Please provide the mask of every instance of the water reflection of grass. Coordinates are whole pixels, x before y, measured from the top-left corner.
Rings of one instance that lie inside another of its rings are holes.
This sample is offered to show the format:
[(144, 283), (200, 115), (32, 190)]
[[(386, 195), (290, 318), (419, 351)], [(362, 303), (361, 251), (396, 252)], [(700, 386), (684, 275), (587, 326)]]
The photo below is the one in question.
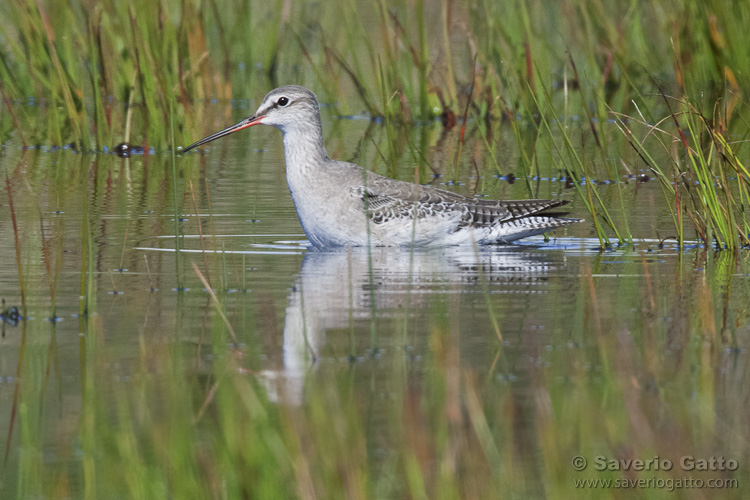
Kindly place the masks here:
[[(280, 349), (271, 336), (260, 334), (256, 325), (274, 324), (273, 306), (256, 296), (218, 292), (204, 308), (202, 327), (188, 326), (181, 317), (195, 317), (196, 300), (177, 299), (175, 331), (148, 330), (148, 302), (134, 294), (127, 308), (138, 332), (120, 326), (138, 339), (121, 345), (104, 310), (79, 318), (81, 370), (62, 369), (81, 386), (80, 401), (64, 403), (57, 352), (62, 341), (54, 322), (25, 321), (15, 386), (19, 391), (13, 450), (3, 483), (17, 496), (154, 498), (164, 496), (210, 498), (494, 498), (499, 490), (510, 497), (600, 497), (598, 490), (576, 490), (574, 480), (654, 477), (673, 481), (687, 476), (730, 480), (744, 477), (740, 471), (713, 471), (697, 476), (679, 469), (635, 473), (593, 470), (595, 456), (619, 460), (666, 458), (677, 464), (681, 456), (733, 458), (741, 464), (750, 459), (745, 403), (747, 396), (745, 356), (738, 347), (746, 344), (747, 287), (738, 283), (732, 254), (693, 252), (657, 264), (658, 253), (613, 257), (630, 262), (624, 275), (613, 275), (612, 253), (579, 260), (578, 277), (542, 276), (551, 283), (520, 314), (508, 299), (491, 268), (469, 271), (477, 285), (469, 295), (455, 292), (424, 295), (411, 285), (407, 289), (415, 316), (407, 335), (392, 332), (382, 319), (372, 322), (358, 315), (370, 309), (355, 298), (348, 304), (350, 328), (328, 331), (330, 348), (304, 368), (301, 401), (284, 389), (284, 371), (273, 372), (264, 356)], [(504, 328), (502, 341), (494, 337), (491, 321), (476, 323), (472, 316), (484, 308), (494, 309)], [(485, 329), (487, 350), (479, 356), (465, 339), (473, 327)], [(380, 301), (400, 290), (396, 285), (359, 293)], [(628, 491), (639, 496), (660, 497), (675, 494), (648, 488)], [(587, 457), (590, 468), (579, 473), (570, 466), (574, 456)], [(724, 498), (743, 498), (748, 486), (721, 491)], [(348, 277), (341, 294), (356, 293), (360, 282)], [(372, 351), (367, 331), (378, 327), (378, 349)], [(563, 322), (539, 322), (539, 307)], [(145, 275), (126, 287), (131, 292), (146, 288)], [(300, 310), (314, 318), (316, 303), (305, 302)], [(681, 490), (681, 496), (701, 498), (705, 490)], [(198, 276), (193, 274), (186, 287), (199, 291)], [(53, 444), (53, 460), (47, 464), (45, 449)], [(424, 271), (413, 271), (408, 278), (424, 279)], [(158, 279), (175, 280), (166, 272)]]

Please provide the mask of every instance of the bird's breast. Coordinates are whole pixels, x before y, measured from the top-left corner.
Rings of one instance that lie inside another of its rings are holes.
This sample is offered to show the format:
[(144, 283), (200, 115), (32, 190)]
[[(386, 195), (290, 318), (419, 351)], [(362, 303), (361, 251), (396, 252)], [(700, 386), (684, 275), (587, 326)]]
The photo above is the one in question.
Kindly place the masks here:
[(311, 242), (317, 246), (339, 246), (349, 244), (365, 244), (367, 231), (365, 215), (361, 207), (361, 201), (351, 197), (349, 188), (336, 182), (336, 179), (329, 179), (325, 172), (295, 172), (289, 171), (287, 177), (290, 192), (299, 218), (305, 232)]

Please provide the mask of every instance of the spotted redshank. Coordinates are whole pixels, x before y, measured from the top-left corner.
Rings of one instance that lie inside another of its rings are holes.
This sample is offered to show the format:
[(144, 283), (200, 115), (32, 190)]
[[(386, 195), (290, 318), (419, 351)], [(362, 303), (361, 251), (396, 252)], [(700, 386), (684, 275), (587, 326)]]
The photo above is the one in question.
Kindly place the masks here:
[(232, 126), (211, 135), (184, 148), (184, 152), (240, 130), (259, 124), (272, 125), (282, 131), (288, 186), (304, 231), (313, 246), (323, 248), (351, 245), (356, 246), (411, 246), (506, 243), (545, 232), (580, 221), (548, 210), (567, 204), (564, 200), (528, 200), (498, 201), (472, 198), (437, 188), (383, 177), (354, 164), (330, 159), (325, 149), (318, 100), (313, 92), (301, 86), (290, 85), (275, 89), (265, 96), (255, 114)]

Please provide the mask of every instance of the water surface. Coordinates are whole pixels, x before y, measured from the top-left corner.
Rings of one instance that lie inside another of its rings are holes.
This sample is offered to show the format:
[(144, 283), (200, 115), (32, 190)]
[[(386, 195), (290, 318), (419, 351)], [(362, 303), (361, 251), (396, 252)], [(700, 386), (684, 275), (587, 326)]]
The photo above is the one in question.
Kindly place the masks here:
[[(633, 459), (727, 456), (740, 464), (739, 470), (692, 472), (681, 470), (639, 472), (637, 478), (740, 479), (739, 489), (721, 491), (740, 496), (750, 457), (748, 429), (748, 256), (674, 246), (670, 210), (658, 185), (622, 176), (593, 184), (619, 221), (626, 219), (636, 244), (601, 250), (590, 221), (506, 247), (310, 251), (286, 187), (280, 133), (257, 127), (176, 159), (177, 216), (169, 152), (127, 158), (44, 148), (22, 150), (16, 142), (5, 143), (0, 163), (7, 174), (18, 230), (14, 233), (7, 190), (2, 191), (0, 287), (7, 306), (22, 306), (15, 240), (18, 235), (27, 313), (17, 327), (6, 323), (0, 343), (0, 424), (9, 447), (1, 489), (4, 495), (78, 496), (87, 481), (101, 495), (135, 491), (117, 472), (127, 462), (135, 475), (143, 466), (142, 488), (157, 492), (177, 470), (200, 479), (202, 494), (213, 496), (223, 463), (260, 471), (247, 450), (261, 438), (259, 463), (277, 464), (270, 479), (304, 481), (309, 474), (319, 491), (342, 492), (359, 480), (373, 497), (393, 498), (415, 491), (405, 470), (421, 471), (429, 498), (446, 485), (462, 497), (486, 496), (501, 488), (514, 496), (578, 497), (575, 479), (621, 478), (620, 471), (573, 470), (573, 457)], [(481, 137), (470, 137), (459, 169), (452, 166), (457, 138), (433, 124), (408, 132), (411, 144), (422, 144), (428, 164), (415, 160), (405, 139), (390, 163), (383, 126), (325, 115), (329, 154), (404, 180), (415, 178), (466, 194), (499, 198), (549, 197), (569, 198), (572, 216), (591, 219), (572, 188), (554, 172), (528, 180), (515, 168), (518, 152), (502, 127), (495, 131), (503, 165), (492, 167)], [(209, 295), (194, 266), (216, 292)], [(682, 490), (689, 497), (701, 497), (703, 490)]]

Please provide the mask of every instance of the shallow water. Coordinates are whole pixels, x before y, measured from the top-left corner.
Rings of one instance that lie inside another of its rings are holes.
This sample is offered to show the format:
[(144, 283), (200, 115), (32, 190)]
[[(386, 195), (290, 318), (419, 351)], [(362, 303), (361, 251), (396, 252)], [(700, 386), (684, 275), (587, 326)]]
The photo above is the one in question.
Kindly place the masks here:
[[(184, 421), (200, 420), (206, 410), (219, 422), (228, 407), (211, 399), (211, 385), (252, 383), (293, 437), (325, 432), (315, 408), (339, 409), (356, 438), (340, 438), (342, 448), (362, 446), (375, 497), (404, 492), (403, 477), (394, 472), (402, 460), (414, 459), (425, 473), (448, 461), (490, 476), (489, 483), (517, 495), (572, 496), (574, 479), (619, 477), (613, 472), (576, 472), (569, 464), (574, 457), (642, 458), (722, 455), (740, 462), (739, 471), (703, 471), (702, 480), (746, 478), (749, 463), (748, 272), (747, 256), (707, 252), (698, 246), (678, 250), (666, 237), (675, 234), (663, 194), (656, 182), (639, 183), (624, 177), (595, 187), (619, 219), (627, 219), (636, 245), (602, 251), (589, 221), (551, 235), (500, 247), (309, 251), (286, 187), (280, 133), (259, 127), (212, 144), (206, 151), (177, 157), (179, 216), (175, 219), (170, 157), (165, 152), (122, 159), (112, 155), (20, 149), (18, 143), (5, 143), (1, 160), (13, 197), (26, 297), (27, 319), (15, 327), (6, 323), (0, 345), (0, 426), (10, 438), (2, 491), (56, 497), (61, 488), (73, 496), (81, 494), (91, 453), (108, 465), (130, 456), (125, 448), (106, 445), (110, 435), (135, 433), (137, 448), (158, 442), (157, 430), (179, 425), (168, 407), (173, 390), (197, 394)], [(505, 143), (508, 170), (473, 169), (469, 160), (454, 174), (450, 168), (455, 136), (442, 137), (438, 124), (415, 132), (431, 164), (443, 174), (433, 184), (493, 198), (527, 198), (525, 177), (510, 183), (501, 174), (514, 171), (515, 147)], [(388, 175), (414, 179), (414, 160), (404, 143), (393, 169), (384, 168), (385, 135), (380, 125), (325, 116), (330, 156), (355, 161)], [(0, 289), (8, 307), (22, 305), (8, 192), (1, 192)], [(590, 218), (572, 190), (552, 174), (532, 183), (538, 196), (571, 198), (571, 216)], [(489, 162), (480, 138), (474, 136), (464, 148), (473, 159)], [(194, 427), (197, 443), (211, 442), (220, 428), (206, 424)], [(323, 445), (307, 448), (302, 442), (300, 454), (310, 460), (325, 453)], [(647, 475), (668, 479), (691, 474), (677, 468)], [(217, 293), (215, 303), (194, 270), (195, 265)], [(119, 416), (111, 429), (101, 426), (111, 411)], [(40, 484), (28, 484), (37, 471), (50, 472)], [(110, 477), (118, 467), (101, 465), (100, 477)], [(153, 391), (138, 384), (155, 378)], [(119, 491), (99, 484), (98, 493)]]

